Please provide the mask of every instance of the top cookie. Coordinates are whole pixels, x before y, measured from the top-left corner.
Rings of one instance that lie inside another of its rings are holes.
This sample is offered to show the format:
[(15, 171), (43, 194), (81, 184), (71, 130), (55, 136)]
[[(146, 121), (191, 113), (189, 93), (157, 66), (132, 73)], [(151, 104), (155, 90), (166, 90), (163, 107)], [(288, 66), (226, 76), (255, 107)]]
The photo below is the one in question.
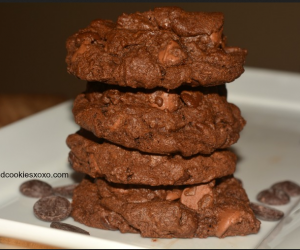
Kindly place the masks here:
[(223, 33), (223, 13), (188, 12), (176, 7), (155, 8), (145, 13), (124, 14), (119, 17), (116, 23), (108, 20), (99, 19), (91, 22), (89, 26), (68, 38), (66, 45), (68, 53), (66, 59), (69, 73), (73, 74), (83, 80), (90, 81), (97, 81), (122, 86), (151, 89), (157, 87), (163, 87), (167, 89), (174, 89), (182, 85), (199, 86), (211, 86), (223, 84), (232, 81), (241, 75), (244, 71), (243, 65), (247, 51), (236, 47), (226, 47)]

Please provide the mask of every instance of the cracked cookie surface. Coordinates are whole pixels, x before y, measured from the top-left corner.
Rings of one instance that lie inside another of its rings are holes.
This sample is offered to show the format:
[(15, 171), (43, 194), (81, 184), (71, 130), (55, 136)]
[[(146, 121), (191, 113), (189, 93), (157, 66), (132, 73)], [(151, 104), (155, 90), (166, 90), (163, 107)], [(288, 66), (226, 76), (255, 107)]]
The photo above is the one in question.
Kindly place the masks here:
[(236, 142), (239, 138), (239, 134), (246, 122), (242, 117), (239, 108), (233, 104), (226, 102), (226, 89), (224, 85), (206, 88), (202, 87), (177, 89), (173, 91), (156, 90), (142, 91), (129, 91), (125, 88), (117, 87), (109, 87), (95, 83), (89, 83), (86, 92), (77, 96), (74, 102), (73, 111), (76, 123), (81, 127), (91, 132), (98, 137), (130, 149), (135, 149), (146, 153), (163, 154), (180, 154), (187, 157), (197, 154), (210, 154), (217, 149), (227, 148)]
[(223, 32), (223, 13), (187, 12), (177, 7), (163, 7), (142, 13), (124, 14), (119, 17), (116, 23), (111, 21), (98, 19), (90, 23), (90, 25), (68, 38), (66, 45), (68, 53), (66, 59), (68, 72), (83, 80), (103, 82), (109, 84), (138, 88), (152, 89), (156, 87), (163, 87), (167, 89), (175, 89), (182, 85), (197, 86), (213, 86), (231, 82), (241, 75), (244, 71), (243, 67), (247, 51), (237, 47), (226, 47)]

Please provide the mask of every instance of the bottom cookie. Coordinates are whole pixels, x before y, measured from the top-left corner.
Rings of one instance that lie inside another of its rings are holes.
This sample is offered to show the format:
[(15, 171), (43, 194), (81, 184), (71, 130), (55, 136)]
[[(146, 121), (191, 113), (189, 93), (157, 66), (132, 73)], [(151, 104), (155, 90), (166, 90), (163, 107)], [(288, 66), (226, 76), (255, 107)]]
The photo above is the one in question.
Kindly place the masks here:
[(142, 237), (161, 238), (203, 238), (214, 236), (221, 238), (238, 235), (242, 236), (259, 232), (260, 221), (258, 221), (250, 207), (248, 198), (240, 183), (234, 177), (227, 177), (209, 183), (196, 186), (182, 187), (160, 187), (134, 186), (109, 183), (102, 179), (84, 179), (80, 185), (75, 189), (73, 199), (73, 208), (72, 215), (75, 220), (86, 225), (102, 229), (113, 230), (119, 230), (123, 233), (139, 233)]

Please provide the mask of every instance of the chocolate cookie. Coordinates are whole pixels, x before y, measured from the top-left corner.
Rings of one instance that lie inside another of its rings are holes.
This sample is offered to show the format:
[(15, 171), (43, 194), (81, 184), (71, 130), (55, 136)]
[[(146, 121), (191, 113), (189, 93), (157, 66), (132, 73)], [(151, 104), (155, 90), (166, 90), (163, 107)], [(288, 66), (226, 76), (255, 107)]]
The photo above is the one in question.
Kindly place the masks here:
[[(249, 201), (245, 192), (237, 180), (229, 177), (201, 185), (186, 188), (170, 187), (169, 188), (140, 186), (129, 186), (117, 184), (110, 184), (98, 178), (95, 185), (91, 180), (85, 179), (75, 191), (73, 201), (73, 210), (72, 215), (75, 220), (90, 226), (99, 228), (114, 229), (119, 228), (123, 232), (130, 232), (134, 231), (140, 233), (142, 237), (163, 238), (205, 238), (211, 236), (216, 236), (221, 238), (229, 236), (242, 235), (257, 233), (261, 224), (255, 217), (249, 205)], [(124, 221), (129, 230), (124, 230)], [(101, 213), (105, 210), (106, 214)]]
[(210, 156), (198, 155), (188, 158), (184, 158), (179, 155), (166, 156), (142, 153), (138, 151), (129, 150), (107, 142), (101, 143), (100, 140), (87, 131), (82, 130), (75, 134), (68, 136), (67, 140), (67, 144), (71, 149), (69, 156), (69, 160), (74, 170), (85, 173), (94, 178), (99, 177), (104, 177), (110, 182), (126, 184), (138, 184), (154, 186), (167, 185), (186, 185), (209, 182), (214, 179), (233, 174), (235, 170), (236, 162), (236, 158), (235, 154), (227, 150), (217, 151)]
[(72, 212), (71, 214), (73, 218), (76, 218), (76, 221), (80, 222), (88, 226), (108, 230), (119, 230), (123, 233), (138, 233), (138, 230), (129, 225), (125, 219), (120, 215), (112, 211), (107, 209), (100, 205), (97, 186), (89, 179), (86, 177), (74, 191), (72, 203)]
[(173, 7), (163, 7), (142, 13), (124, 14), (119, 17), (116, 23), (111, 21), (98, 19), (90, 23), (88, 27), (79, 31), (68, 39), (66, 45), (68, 53), (66, 59), (68, 67), (68, 72), (83, 80), (96, 81), (122, 86), (139, 87), (150, 89), (160, 86), (169, 89), (174, 89), (182, 85), (199, 86), (210, 86), (219, 85), (232, 81), (241, 75), (244, 71), (243, 67), (247, 51), (236, 47), (226, 47), (223, 32), (223, 26), (224, 18), (222, 13), (187, 12), (179, 8)]
[(94, 133), (98, 138), (104, 138), (109, 141), (127, 148), (136, 149), (144, 152), (158, 154), (180, 154), (186, 157), (200, 153), (203, 154), (210, 154), (216, 150), (229, 147), (239, 139), (239, 134), (245, 125), (245, 121), (242, 117), (239, 108), (232, 104), (227, 102), (226, 97), (226, 89), (224, 85), (215, 87), (205, 88), (200, 87), (188, 89), (186, 88), (168, 92), (160, 90), (141, 92), (126, 92), (126, 89), (120, 88), (109, 88), (93, 83), (89, 83), (87, 92), (77, 96), (73, 108), (76, 123), (83, 128)]

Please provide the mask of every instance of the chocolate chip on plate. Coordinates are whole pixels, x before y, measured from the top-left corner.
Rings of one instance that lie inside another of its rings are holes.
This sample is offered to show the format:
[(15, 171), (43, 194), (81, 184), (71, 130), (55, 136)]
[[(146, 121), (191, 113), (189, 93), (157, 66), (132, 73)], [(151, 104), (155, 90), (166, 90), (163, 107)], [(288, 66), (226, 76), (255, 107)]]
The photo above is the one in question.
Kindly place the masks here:
[(89, 232), (86, 231), (80, 228), (66, 223), (56, 222), (52, 222), (50, 225), (51, 228), (59, 229), (61, 230), (73, 232), (78, 233), (89, 235), (90, 235)]
[(31, 180), (24, 182), (20, 187), (20, 192), (24, 195), (30, 197), (39, 198), (48, 196), (53, 194), (53, 190), (52, 186), (45, 182), (38, 180)]
[(260, 192), (257, 196), (257, 200), (263, 203), (270, 205), (283, 205), (287, 204), (290, 200), (289, 196), (283, 191), (284, 190), (269, 188), (271, 189), (264, 190)]
[(290, 196), (292, 197), (299, 196), (300, 194), (300, 186), (297, 184), (291, 181), (283, 181), (281, 182), (276, 183), (271, 187), (274, 189), (278, 189), (282, 190)]
[(44, 197), (38, 200), (34, 205), (33, 209), (36, 216), (38, 218), (45, 221), (60, 221), (66, 218), (70, 215), (71, 211), (71, 204), (66, 198), (52, 195), (53, 196), (50, 196)]
[(73, 184), (69, 185), (63, 186), (53, 188), (54, 192), (55, 195), (59, 195), (67, 198), (72, 198), (73, 196), (74, 189), (79, 185), (77, 184)]
[(250, 202), (250, 206), (257, 218), (262, 220), (269, 221), (277, 221), (281, 219), (284, 215), (284, 214), (282, 211), (272, 208), (259, 204)]

